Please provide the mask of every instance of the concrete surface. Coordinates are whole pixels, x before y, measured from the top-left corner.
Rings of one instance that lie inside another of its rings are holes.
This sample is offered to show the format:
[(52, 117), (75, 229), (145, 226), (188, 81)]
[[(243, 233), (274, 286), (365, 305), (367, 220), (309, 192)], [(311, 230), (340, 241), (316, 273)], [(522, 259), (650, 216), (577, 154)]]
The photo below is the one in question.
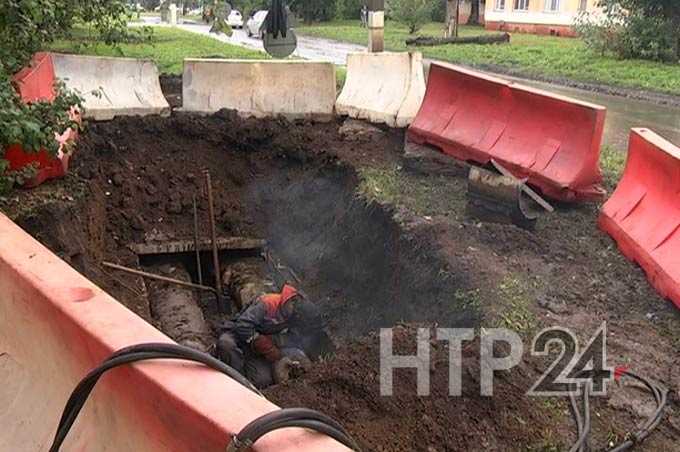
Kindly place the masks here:
[(183, 110), (204, 113), (212, 113), (224, 108), (234, 109), (244, 116), (264, 117), (281, 115), (290, 118), (313, 118), (319, 120), (330, 120), (333, 116), (336, 92), (335, 66), (331, 63), (300, 60), (237, 60), (215, 59), (185, 59), (183, 79)]
[(347, 78), (342, 91), (336, 102), (336, 113), (358, 119), (366, 119), (372, 122), (384, 123), (391, 127), (407, 127), (412, 121), (420, 108), (425, 92), (425, 86), (421, 52), (410, 52), (393, 53), (389, 52), (377, 53), (350, 53), (347, 58)]
[(140, 116), (153, 114), (170, 115), (170, 107), (161, 90), (157, 68), (151, 60), (58, 54), (54, 53), (52, 57), (56, 76), (64, 81), (68, 87), (79, 91), (84, 97), (84, 117), (96, 120), (109, 120), (116, 116)]

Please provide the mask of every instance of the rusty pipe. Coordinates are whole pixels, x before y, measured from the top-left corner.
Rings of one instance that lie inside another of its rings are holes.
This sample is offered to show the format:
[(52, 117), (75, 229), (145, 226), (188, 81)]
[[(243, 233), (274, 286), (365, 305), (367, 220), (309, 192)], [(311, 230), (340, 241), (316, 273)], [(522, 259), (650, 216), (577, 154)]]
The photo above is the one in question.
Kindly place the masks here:
[(207, 291), (215, 292), (214, 288), (176, 279), (139, 270), (108, 262), (102, 262), (102, 266), (109, 268), (125, 272), (147, 278), (187, 287)]
[(227, 312), (226, 306), (223, 303), (223, 291), (217, 242), (217, 238), (213, 196), (210, 172), (206, 169), (203, 173), (204, 173), (206, 188), (208, 203), (209, 220), (212, 246), (214, 274), (215, 278), (215, 286), (217, 297), (218, 309), (223, 313)]
[(199, 284), (203, 286), (203, 280), (201, 260), (199, 242), (199, 227), (197, 207), (197, 200), (194, 194), (193, 199), (194, 240), (195, 251), (196, 257), (197, 271)]

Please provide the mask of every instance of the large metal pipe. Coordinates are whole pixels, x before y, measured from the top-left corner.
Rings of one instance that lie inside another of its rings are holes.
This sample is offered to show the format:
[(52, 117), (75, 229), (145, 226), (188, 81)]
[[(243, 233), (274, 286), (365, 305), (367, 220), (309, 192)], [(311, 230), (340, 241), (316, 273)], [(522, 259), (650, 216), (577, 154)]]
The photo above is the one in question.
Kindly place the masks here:
[[(210, 331), (194, 291), (187, 287), (165, 285), (160, 279), (147, 284), (151, 311), (154, 319), (159, 322), (160, 329), (178, 343), (207, 353), (215, 341), (211, 336)], [(170, 276), (174, 279), (188, 281), (190, 276), (187, 270), (180, 266), (168, 264), (162, 264), (153, 266), (153, 272)]]

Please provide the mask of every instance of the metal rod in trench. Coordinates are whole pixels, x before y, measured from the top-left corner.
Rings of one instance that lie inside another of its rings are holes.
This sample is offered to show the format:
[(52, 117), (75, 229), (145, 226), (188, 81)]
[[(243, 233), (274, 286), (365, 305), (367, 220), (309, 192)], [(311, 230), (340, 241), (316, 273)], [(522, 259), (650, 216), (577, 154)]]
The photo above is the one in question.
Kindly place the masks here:
[(218, 250), (215, 218), (214, 207), (214, 203), (211, 180), (210, 174), (208, 170), (204, 170), (204, 174), (207, 194), (208, 203), (209, 219), (211, 236), (213, 257), (213, 265), (215, 280), (215, 286), (217, 298), (218, 308), (222, 313), (228, 313), (228, 308), (224, 306), (222, 285)]
[(139, 270), (108, 262), (102, 262), (102, 266), (125, 272), (146, 278), (153, 279), (173, 284), (190, 288), (213, 292), (215, 292), (215, 288), (214, 288), (176, 279)]
[(199, 242), (199, 226), (197, 206), (197, 200), (195, 194), (193, 197), (193, 206), (194, 228), (194, 244), (195, 248), (198, 279), (200, 285), (203, 285), (203, 280), (201, 260)]

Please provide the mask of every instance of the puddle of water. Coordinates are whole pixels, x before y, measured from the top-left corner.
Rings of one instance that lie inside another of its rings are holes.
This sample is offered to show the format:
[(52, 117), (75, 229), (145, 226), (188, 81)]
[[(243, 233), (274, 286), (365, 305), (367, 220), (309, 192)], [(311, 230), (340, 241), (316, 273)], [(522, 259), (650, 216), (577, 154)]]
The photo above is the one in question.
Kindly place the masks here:
[(647, 127), (675, 144), (680, 146), (680, 108), (661, 105), (653, 103), (605, 94), (592, 92), (579, 89), (540, 82), (525, 80), (521, 80), (521, 83), (568, 96), (581, 100), (598, 104), (607, 107), (603, 144), (612, 146), (620, 150), (626, 150), (628, 146), (628, 139), (631, 127)]

